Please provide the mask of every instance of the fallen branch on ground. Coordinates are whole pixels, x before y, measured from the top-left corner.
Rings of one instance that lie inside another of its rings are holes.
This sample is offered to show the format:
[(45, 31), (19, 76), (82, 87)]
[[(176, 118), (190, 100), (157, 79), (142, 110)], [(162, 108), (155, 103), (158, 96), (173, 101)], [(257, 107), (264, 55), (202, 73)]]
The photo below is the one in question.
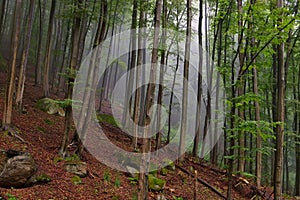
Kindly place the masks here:
[[(202, 184), (208, 188), (219, 196), (224, 199), (226, 199), (226, 197), (222, 194), (215, 188), (205, 181), (201, 179), (198, 176), (197, 180)], [(194, 178), (194, 174), (190, 173), (189, 171), (178, 165), (176, 165), (176, 169), (177, 168), (183, 172)]]

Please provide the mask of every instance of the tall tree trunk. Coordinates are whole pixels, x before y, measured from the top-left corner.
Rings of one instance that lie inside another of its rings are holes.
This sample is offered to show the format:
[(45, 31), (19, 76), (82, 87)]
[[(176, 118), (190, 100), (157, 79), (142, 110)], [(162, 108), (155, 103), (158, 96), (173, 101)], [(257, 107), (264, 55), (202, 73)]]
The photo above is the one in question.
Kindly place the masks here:
[[(256, 139), (256, 172), (255, 170), (256, 176), (256, 183), (257, 187), (260, 187), (261, 186), (262, 166), (262, 154), (260, 150), (262, 148), (261, 133), (259, 124), (261, 119), (260, 114), (260, 105), (258, 100), (255, 100), (254, 104), (255, 106), (255, 119), (258, 124), (257, 134)], [(255, 67), (253, 67), (252, 71), (253, 75), (253, 91), (256, 96), (259, 96), (258, 87), (258, 77), (257, 68)], [(253, 33), (254, 32), (253, 27), (253, 17), (252, 12), (250, 17), (251, 22), (249, 22), (249, 28), (252, 32)], [(255, 48), (255, 39), (253, 36), (251, 39), (251, 44), (250, 42), (251, 49), (254, 48)], [(254, 66), (256, 61), (253, 54), (251, 54), (251, 60), (254, 59), (253, 62)], [(252, 6), (255, 2), (256, 1), (252, 0), (250, 2)], [(252, 170), (252, 166), (250, 169)], [(251, 136), (252, 137), (252, 133)], [(252, 142), (252, 138), (251, 139)]]
[[(170, 99), (168, 111), (168, 124), (167, 137), (166, 144), (169, 144), (171, 135), (171, 130), (172, 116), (172, 112), (174, 96), (174, 90), (177, 76), (177, 72), (180, 64), (180, 60), (179, 49), (180, 49), (179, 45), (179, 41), (176, 41), (177, 56), (176, 57), (176, 65), (174, 71), (173, 79), (172, 81), (172, 85), (170, 93)], [(179, 11), (179, 6), (177, 6), (176, 13), (176, 28), (179, 29), (180, 24), (181, 20), (184, 15), (184, 12), (182, 12), (181, 18), (179, 18), (180, 10)], [(166, 61), (167, 59), (168, 61), (169, 54), (168, 52), (167, 57)]]
[[(85, 44), (87, 33), (90, 27), (90, 24), (92, 16), (89, 17), (89, 14), (86, 12), (85, 11), (83, 18), (82, 16), (82, 20), (80, 28), (80, 33), (79, 46), (79, 53), (78, 57), (77, 66), (80, 66), (82, 59), (85, 47)], [(88, 1), (84, 1), (84, 9), (87, 10), (89, 5), (89, 3)], [(93, 4), (93, 9), (94, 10), (94, 5), (96, 4)], [(93, 13), (95, 11), (93, 11), (91, 12)], [(95, 0), (94, 1), (95, 3)]]
[[(220, 94), (220, 90), (218, 87), (216, 90), (215, 100), (215, 104), (214, 119), (213, 118), (214, 126), (214, 132), (215, 133), (211, 134), (211, 140), (214, 144), (215, 139), (216, 141), (215, 137), (217, 137), (219, 129), (218, 128), (218, 123), (216, 123), (219, 119), (219, 108), (223, 106), (219, 105)], [(223, 19), (220, 23), (219, 21), (219, 29), (217, 33), (218, 35), (218, 43), (217, 62), (217, 66), (221, 66), (222, 52), (222, 37)], [(219, 148), (218, 150), (219, 145), (217, 141), (210, 154), (210, 160), (212, 164), (216, 165), (218, 160), (218, 154)], [(219, 86), (220, 84), (220, 73), (217, 73), (216, 81), (216, 85)]]
[(56, 4), (56, 0), (52, 0), (51, 4), (51, 8), (50, 12), (48, 28), (47, 38), (46, 49), (45, 59), (45, 63), (43, 71), (43, 89), (44, 97), (48, 97), (49, 95), (49, 73), (51, 56), (52, 46), (52, 33), (54, 21), (54, 17)]
[[(262, 147), (262, 143), (260, 133), (261, 135), (260, 126), (259, 128), (258, 126), (258, 130), (256, 138), (256, 172), (255, 170), (256, 176), (256, 181), (257, 187), (259, 187), (261, 186), (262, 160), (262, 154), (260, 150)], [(257, 71), (256, 67), (254, 67), (252, 73), (253, 71), (253, 90), (254, 94), (258, 96), (258, 78)], [(259, 126), (260, 121), (260, 106), (258, 101), (256, 99), (255, 104), (255, 119)]]
[[(295, 195), (298, 196), (300, 195), (300, 136), (300, 120), (299, 113), (295, 112), (294, 121), (294, 129), (296, 134), (295, 138), (295, 142), (296, 148), (295, 146), (296, 164), (296, 168), (295, 187)], [(300, 101), (300, 71), (298, 67), (298, 81), (296, 86), (293, 86), (298, 88), (297, 91), (294, 87), (294, 99)], [(295, 110), (297, 110), (299, 109), (299, 105), (295, 104)]]
[[(136, 47), (136, 32), (137, 24), (138, 6), (138, 2), (137, 0), (133, 0), (133, 8), (131, 26), (131, 36), (130, 47), (129, 47), (131, 54), (129, 57), (128, 62), (128, 71), (130, 71), (128, 74), (126, 85), (127, 85), (127, 90), (125, 94), (125, 104), (124, 111), (122, 119), (122, 123), (124, 127), (128, 126), (129, 119), (127, 117), (127, 112), (131, 113), (131, 100), (130, 96), (132, 92), (132, 90), (134, 79), (134, 72), (133, 68), (135, 67), (136, 63), (136, 59), (137, 54)], [(137, 138), (133, 138), (133, 146), (136, 146), (137, 140)]]
[(162, 0), (156, 0), (156, 5), (154, 21), (154, 28), (153, 48), (151, 56), (151, 66), (149, 80), (150, 83), (148, 85), (146, 95), (145, 112), (146, 116), (143, 124), (146, 128), (144, 130), (143, 137), (142, 150), (142, 154), (140, 170), (141, 172), (139, 175), (139, 187), (138, 200), (144, 200), (148, 199), (148, 172), (149, 167), (148, 165), (150, 158), (147, 156), (151, 148), (151, 142), (148, 136), (149, 130), (150, 132), (149, 120), (151, 120), (151, 116), (150, 109), (153, 104), (154, 100), (155, 84), (156, 74), (158, 58), (158, 50), (159, 36), (159, 32), (161, 20), (162, 4)]
[[(139, 19), (138, 40), (138, 50), (136, 72), (135, 78), (136, 84), (136, 86), (138, 86), (140, 82), (141, 72), (140, 73), (140, 68), (143, 64), (144, 57), (143, 56), (143, 29), (145, 17), (144, 6), (145, 1), (140, 1), (140, 15)], [(137, 87), (135, 93), (134, 117), (134, 135), (133, 146), (136, 150), (138, 148), (137, 144), (138, 134), (139, 117), (141, 113), (140, 111), (140, 107), (141, 99), (140, 100), (141, 94), (141, 89)], [(136, 38), (133, 34), (132, 37), (132, 46), (133, 50), (132, 55), (132, 62), (135, 63), (136, 51), (134, 48)], [(131, 22), (136, 23), (136, 14), (133, 14), (133, 21)], [(136, 10), (135, 12), (137, 12), (137, 5), (133, 5)], [(135, 4), (139, 3), (135, 0), (134, 3)], [(132, 71), (134, 66), (131, 66)], [(134, 25), (137, 26), (135, 24), (133, 24), (132, 28)], [(134, 20), (135, 17), (135, 22)], [(131, 33), (134, 34), (136, 33)]]
[(21, 12), (22, 0), (16, 0), (15, 3), (15, 7), (13, 27), (13, 32), (11, 40), (12, 41), (11, 50), (11, 59), (9, 64), (10, 66), (8, 72), (8, 76), (6, 92), (4, 104), (2, 127), (4, 130), (8, 130), (10, 128), (12, 120), (13, 98), (14, 94), (15, 80), (16, 67), (19, 39), (20, 28), (21, 22)]
[(68, 60), (69, 54), (69, 50), (68, 52), (67, 48), (70, 42), (69, 37), (70, 39), (70, 28), (71, 24), (70, 20), (68, 20), (67, 25), (65, 39), (63, 43), (64, 43), (63, 48), (63, 54), (62, 61), (59, 68), (58, 72), (56, 76), (56, 79), (58, 79), (57, 85), (57, 89), (56, 93), (58, 93), (60, 90), (64, 91), (65, 86), (66, 85), (62, 83), (65, 81), (65, 77), (61, 74), (65, 73), (66, 69), (66, 63), (68, 63), (69, 59)]
[(42, 80), (42, 63), (43, 55), (42, 51), (43, 39), (44, 21), (45, 11), (45, 7), (46, 1), (44, 1), (43, 7), (41, 1), (42, 0), (38, 0), (39, 14), (39, 28), (38, 45), (38, 50), (37, 59), (35, 67), (35, 84), (41, 84)]
[[(168, 124), (167, 139), (166, 143), (168, 144), (170, 142), (171, 132), (171, 126), (172, 116), (172, 112), (174, 96), (174, 90), (177, 76), (177, 72), (179, 67), (180, 57), (178, 54), (176, 60), (176, 65), (174, 71), (173, 79), (172, 81), (172, 85), (170, 93), (171, 93), (169, 105), (168, 120)], [(177, 44), (178, 48), (180, 47)]]
[[(238, 46), (239, 61), (239, 65), (240, 69), (242, 69), (244, 64), (244, 55), (242, 51), (243, 47), (243, 41), (242, 43), (243, 37), (243, 9), (242, 0), (237, 0), (238, 18), (238, 42), (239, 48)], [(244, 172), (245, 162), (245, 149), (244, 151), (245, 145), (245, 139), (244, 132), (243, 130), (239, 130), (239, 137), (238, 142), (239, 146), (238, 153), (238, 171), (240, 172)], [(241, 78), (239, 83), (237, 84), (239, 85), (237, 89), (238, 91), (238, 96), (243, 96), (244, 94), (244, 78)], [(244, 121), (244, 106), (238, 108), (238, 113), (239, 119), (240, 121)]]
[(2, 40), (2, 34), (3, 30), (2, 32), (4, 22), (5, 12), (6, 0), (2, 0), (1, 8), (0, 21), (0, 44)]
[[(109, 68), (105, 70), (103, 77), (103, 81), (102, 83), (100, 97), (99, 109), (97, 110), (101, 111), (102, 103), (105, 98), (106, 101), (108, 97), (109, 87), (110, 77), (112, 69), (112, 67), (109, 67)], [(118, 14), (117, 11), (119, 3), (119, 1), (117, 1), (115, 6), (114, 11), (112, 22), (111, 35), (111, 37), (112, 39), (115, 32), (115, 28), (117, 15)], [(111, 56), (113, 40), (110, 40), (110, 42), (108, 56), (109, 57)], [(110, 59), (107, 59), (107, 63), (108, 61)], [(111, 1), (111, 5), (112, 7), (112, 3)], [(105, 36), (106, 38), (106, 33)]]
[(198, 76), (198, 84), (197, 82), (198, 87), (197, 96), (197, 100), (196, 126), (195, 128), (196, 132), (194, 140), (193, 152), (193, 156), (195, 157), (198, 156), (199, 151), (200, 133), (201, 132), (200, 129), (201, 111), (202, 91), (202, 80), (203, 56), (202, 37), (202, 30), (203, 10), (203, 0), (200, 0), (199, 5), (199, 10), (198, 29), (198, 41), (199, 57)]
[[(285, 97), (285, 77), (284, 54), (284, 42), (282, 42), (277, 46), (278, 76), (278, 82), (277, 86), (278, 90), (277, 99), (277, 121), (281, 123), (277, 125), (276, 130), (276, 144), (275, 161), (274, 184), (274, 200), (278, 200), (282, 199), (282, 180), (283, 158), (283, 154), (284, 132), (284, 127), (285, 111), (284, 113), (285, 103), (284, 101)], [(277, 3), (277, 8), (282, 10), (283, 6), (283, 0), (278, 0)], [(282, 17), (278, 22), (280, 26), (283, 21)]]
[(159, 81), (157, 101), (157, 106), (158, 104), (157, 110), (157, 114), (156, 112), (157, 118), (157, 122), (156, 126), (157, 128), (156, 130), (158, 131), (156, 137), (156, 145), (155, 149), (158, 150), (161, 146), (161, 140), (162, 134), (160, 130), (161, 124), (161, 111), (163, 95), (163, 89), (164, 91), (163, 84), (165, 70), (166, 60), (166, 29), (165, 31), (167, 24), (167, 1), (165, 0), (163, 0), (162, 17), (162, 33), (161, 40), (162, 44), (161, 55), (160, 69), (159, 70), (160, 72), (159, 77)]
[(181, 128), (180, 140), (179, 147), (179, 151), (180, 161), (183, 161), (185, 157), (181, 155), (183, 155), (185, 151), (186, 145), (185, 147), (185, 142), (187, 130), (187, 124), (188, 96), (188, 87), (189, 73), (190, 57), (191, 37), (191, 33), (192, 29), (191, 25), (192, 19), (192, 0), (187, 0), (187, 5), (186, 3), (187, 11), (187, 27), (186, 32), (185, 53), (184, 67), (183, 88), (183, 92), (182, 107)]
[(6, 0), (6, 9), (4, 10), (7, 10), (3, 13), (5, 13), (4, 16), (2, 28), (2, 32), (1, 34), (2, 36), (9, 35), (9, 34), (11, 30), (10, 28), (12, 23), (9, 21), (11, 21), (9, 17), (10, 13), (10, 7), (13, 7), (9, 4), (15, 1), (10, 1)]
[(22, 54), (22, 58), (20, 70), (16, 97), (16, 105), (20, 108), (18, 109), (22, 110), (22, 103), (24, 90), (25, 84), (26, 75), (26, 71), (28, 56), (30, 45), (32, 29), (34, 14), (35, 4), (35, 0), (31, 0), (30, 3), (29, 13), (29, 17), (28, 22), (26, 28), (26, 35), (24, 38), (25, 42), (24, 48)]
[[(72, 99), (73, 85), (76, 73), (77, 62), (79, 51), (79, 49), (78, 44), (79, 46), (80, 29), (81, 17), (79, 13), (80, 13), (80, 5), (82, 2), (82, 0), (76, 0), (75, 3), (76, 9), (78, 9), (73, 12), (74, 18), (72, 30), (72, 37), (71, 54), (70, 69), (67, 77), (67, 90), (65, 94), (65, 98), (68, 99)], [(60, 153), (64, 158), (67, 154), (67, 147), (69, 139), (69, 135), (71, 127), (71, 119), (72, 105), (68, 104), (66, 107), (64, 134), (60, 149)]]
[[(53, 57), (52, 55), (51, 64), (52, 62), (51, 66), (53, 66), (50, 71), (51, 78), (50, 83), (51, 81), (51, 90), (54, 91), (54, 86), (57, 85), (57, 81), (58, 81), (57, 75), (59, 72), (63, 55), (61, 52), (62, 48), (62, 43), (64, 35), (63, 32), (64, 28), (62, 25), (63, 20), (61, 19), (57, 19), (55, 25), (55, 31), (54, 29), (55, 35), (55, 42), (54, 49), (60, 53), (56, 53)], [(61, 1), (58, 6), (58, 9), (57, 12), (59, 16), (61, 12), (62, 3)]]
[(90, 120), (93, 109), (93, 106), (90, 106), (92, 101), (93, 103), (94, 101), (95, 96), (95, 92), (93, 89), (91, 92), (90, 88), (96, 88), (98, 83), (97, 77), (98, 69), (97, 64), (98, 62), (95, 56), (98, 56), (100, 50), (95, 48), (100, 44), (100, 43), (104, 41), (105, 37), (105, 33), (107, 29), (107, 2), (106, 0), (101, 2), (101, 14), (99, 19), (98, 26), (94, 43), (93, 47), (94, 51), (93, 52), (91, 62), (88, 71), (88, 75), (87, 79), (88, 81), (85, 87), (83, 103), (80, 114), (79, 123), (77, 126), (77, 134), (81, 134), (80, 137), (81, 141), (79, 141), (79, 144), (76, 153), (79, 157), (81, 157), (83, 152), (83, 141), (85, 140), (87, 127)]

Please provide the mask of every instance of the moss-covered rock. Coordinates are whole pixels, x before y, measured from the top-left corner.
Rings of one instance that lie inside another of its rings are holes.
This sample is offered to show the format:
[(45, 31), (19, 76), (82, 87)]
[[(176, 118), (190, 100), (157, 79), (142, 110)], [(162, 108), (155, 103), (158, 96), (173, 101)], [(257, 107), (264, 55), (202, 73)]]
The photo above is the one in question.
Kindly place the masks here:
[(64, 110), (57, 101), (54, 100), (49, 98), (44, 98), (39, 100), (38, 100), (36, 104), (36, 107), (41, 110), (48, 113), (49, 114), (53, 115), (54, 114), (59, 114), (61, 116), (65, 116), (65, 112)]
[(150, 175), (149, 173), (148, 178), (149, 189), (153, 191), (159, 191), (163, 190), (164, 187), (166, 183), (167, 182), (163, 179), (161, 179), (156, 177), (151, 174)]

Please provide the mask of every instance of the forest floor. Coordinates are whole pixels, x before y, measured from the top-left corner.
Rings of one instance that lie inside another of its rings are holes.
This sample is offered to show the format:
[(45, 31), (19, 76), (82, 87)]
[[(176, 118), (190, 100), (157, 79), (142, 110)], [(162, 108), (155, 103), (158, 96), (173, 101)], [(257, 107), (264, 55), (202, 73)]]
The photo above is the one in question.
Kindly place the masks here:
[[(81, 179), (81, 184), (76, 184), (71, 180), (74, 175), (65, 171), (63, 166), (64, 162), (56, 162), (55, 160), (59, 157), (58, 153), (62, 138), (64, 126), (64, 118), (57, 115), (51, 115), (39, 110), (35, 106), (36, 101), (42, 98), (42, 89), (41, 85), (34, 85), (33, 73), (28, 73), (24, 96), (24, 107), (26, 111), (21, 113), (15, 110), (13, 113), (13, 123), (20, 132), (19, 135), (24, 139), (25, 143), (3, 132), (0, 132), (0, 149), (11, 149), (24, 151), (32, 154), (38, 167), (37, 174), (48, 174), (51, 178), (51, 182), (43, 184), (37, 184), (28, 188), (18, 189), (6, 189), (0, 188), (0, 196), (5, 199), (14, 199), (11, 197), (16, 197), (17, 199), (32, 200), (40, 199), (44, 200), (51, 199), (59, 200), (64, 199), (84, 199), (88, 200), (93, 199), (135, 199), (138, 189), (136, 182), (132, 182), (128, 175), (112, 169), (101, 163), (89, 153), (85, 151), (82, 160), (87, 163), (88, 176)], [(168, 199), (172, 200), (177, 199), (193, 199), (195, 190), (195, 179), (176, 167), (176, 170), (171, 172), (164, 176), (160, 175), (158, 176), (167, 181), (163, 191), (149, 193), (149, 199)], [(198, 177), (207, 182), (225, 196), (228, 182), (226, 174), (224, 171), (209, 165), (203, 161), (196, 160), (187, 155), (181, 166), (188, 171), (192, 169), (198, 171)], [(243, 179), (236, 177), (234, 181), (233, 199), (251, 199), (255, 194), (252, 183), (247, 184)], [(106, 133), (113, 142), (117, 143), (126, 149), (130, 142), (121, 130), (106, 123), (103, 127)], [(197, 191), (197, 199), (209, 200), (212, 199), (223, 199), (202, 184), (198, 182)], [(4, 93), (6, 74), (2, 71), (0, 74), (0, 116), (2, 116), (3, 110)], [(64, 97), (63, 93), (56, 95), (51, 92), (51, 98), (56, 99), (61, 99)], [(273, 195), (270, 188), (266, 191), (266, 196)]]

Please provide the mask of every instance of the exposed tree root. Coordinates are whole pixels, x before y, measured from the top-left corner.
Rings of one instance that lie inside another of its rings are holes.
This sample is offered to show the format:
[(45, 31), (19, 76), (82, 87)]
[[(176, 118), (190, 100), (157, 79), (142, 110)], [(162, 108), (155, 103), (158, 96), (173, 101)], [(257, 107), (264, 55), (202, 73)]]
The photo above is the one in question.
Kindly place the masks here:
[(5, 131), (7, 131), (10, 136), (14, 137), (23, 143), (27, 144), (25, 143), (27, 143), (19, 134), (19, 130), (15, 127), (11, 125), (4, 125), (2, 129)]

